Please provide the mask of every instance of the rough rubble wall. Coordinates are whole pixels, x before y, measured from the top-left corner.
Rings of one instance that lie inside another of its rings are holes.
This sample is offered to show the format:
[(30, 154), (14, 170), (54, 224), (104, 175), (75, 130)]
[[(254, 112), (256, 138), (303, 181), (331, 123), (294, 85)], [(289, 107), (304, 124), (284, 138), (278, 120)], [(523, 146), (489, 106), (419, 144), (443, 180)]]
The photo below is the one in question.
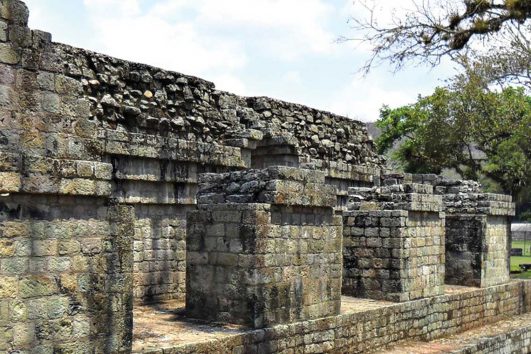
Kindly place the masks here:
[(83, 83), (84, 92), (91, 102), (91, 113), (105, 128), (159, 134), (174, 134), (185, 140), (210, 143), (215, 142), (221, 143), (238, 138), (246, 138), (262, 134), (270, 138), (289, 137), (298, 148), (300, 155), (323, 160), (330, 160), (358, 165), (378, 165), (382, 160), (375, 152), (363, 123), (306, 107), (263, 97), (245, 98), (216, 90), (214, 84), (197, 78), (144, 65), (121, 60), (60, 44), (53, 43), (47, 50), (43, 62), (43, 69), (64, 74)]

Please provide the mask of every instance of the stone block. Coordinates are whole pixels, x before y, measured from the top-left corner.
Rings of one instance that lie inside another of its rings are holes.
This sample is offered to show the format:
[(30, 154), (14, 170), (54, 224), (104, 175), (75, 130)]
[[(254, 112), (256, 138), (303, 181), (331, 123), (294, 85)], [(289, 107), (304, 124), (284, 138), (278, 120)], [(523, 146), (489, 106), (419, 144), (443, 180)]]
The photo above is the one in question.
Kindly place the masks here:
[(40, 94), (40, 102), (42, 110), (49, 113), (60, 113), (61, 105), (61, 100), (60, 96), (54, 93), (48, 92), (45, 91)]
[(20, 61), (20, 57), (19, 53), (9, 44), (7, 43), (0, 43), (0, 63), (12, 65), (18, 64)]
[(19, 174), (15, 172), (0, 172), (0, 193), (12, 193), (17, 192), (20, 190), (21, 186), (21, 179), (20, 174)]
[(0, 299), (11, 298), (13, 298), (18, 295), (18, 279), (15, 277), (0, 275)]
[(29, 298), (34, 298), (51, 295), (57, 292), (57, 285), (53, 277), (43, 276), (32, 275), (24, 277), (20, 282), (19, 291), (20, 297), (24, 299)]
[(27, 26), (28, 21), (29, 17), (29, 11), (26, 5), (22, 1), (16, 0), (11, 0), (7, 1), (3, 1), (0, 5), (0, 17), (16, 25)]
[(8, 39), (8, 25), (5, 21), (1, 21), (0, 19), (0, 41), (2, 42), (6, 42)]
[(35, 256), (39, 257), (46, 256), (54, 256), (58, 254), (58, 241), (56, 240), (37, 240), (33, 242), (32, 247), (32, 255)]

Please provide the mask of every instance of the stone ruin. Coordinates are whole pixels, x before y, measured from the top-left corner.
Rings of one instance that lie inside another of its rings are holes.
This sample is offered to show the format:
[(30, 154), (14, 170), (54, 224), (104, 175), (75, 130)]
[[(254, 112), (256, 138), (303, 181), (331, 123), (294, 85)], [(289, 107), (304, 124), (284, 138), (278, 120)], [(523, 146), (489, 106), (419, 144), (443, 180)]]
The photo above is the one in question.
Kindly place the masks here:
[[(510, 197), (485, 193), (474, 182), (449, 180), (433, 175), (393, 174), (387, 171), (362, 123), (303, 106), (261, 97), (242, 97), (216, 90), (212, 82), (52, 42), (50, 34), (27, 28), (29, 10), (20, 0), (0, 0), (0, 334), (0, 353), (362, 353), (409, 341), (427, 341), (492, 324), (512, 316), (525, 316), (531, 305), (531, 284), (509, 279), (510, 220), (515, 210)], [(149, 348), (136, 346), (136, 310), (185, 302), (185, 318), (243, 325), (241, 331), (220, 339), (156, 344)], [(488, 352), (531, 350), (531, 320), (521, 327), (467, 346)]]

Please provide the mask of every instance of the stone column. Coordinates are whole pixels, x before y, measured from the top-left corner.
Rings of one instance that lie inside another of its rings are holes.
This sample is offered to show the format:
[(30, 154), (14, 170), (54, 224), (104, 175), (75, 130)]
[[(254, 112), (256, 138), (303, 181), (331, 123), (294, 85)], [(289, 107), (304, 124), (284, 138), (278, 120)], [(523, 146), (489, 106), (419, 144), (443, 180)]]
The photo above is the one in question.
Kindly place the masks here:
[(443, 294), (444, 276), (444, 213), (442, 213), (442, 198), (433, 194), (433, 186), (412, 183), (390, 185), (399, 181), (387, 182), (387, 186), (369, 189), (351, 188), (350, 193), (351, 202), (349, 206), (350, 211), (344, 213), (344, 264), (343, 295), (393, 301), (406, 301), (435, 296)]
[(236, 323), (258, 328), (284, 323), (320, 318), (339, 314), (341, 293), (341, 219), (334, 215), (335, 197), (333, 187), (324, 185), (324, 173), (284, 167), (277, 167), (263, 170), (203, 175), (198, 196), (198, 211), (189, 214), (187, 236), (187, 290), (186, 307), (190, 316), (203, 319)]
[(0, 198), (0, 289), (0, 334), (0, 352), (34, 352), (45, 353), (60, 352), (129, 353), (131, 349), (132, 333), (132, 256), (134, 216), (132, 207), (108, 204), (103, 198), (86, 198), (79, 196), (70, 196), (35, 194), (15, 194)]
[(515, 212), (514, 206), (510, 196), (482, 193), (478, 184), (470, 181), (440, 181), (440, 185), (436, 187), (436, 192), (443, 195), (447, 217), (445, 233), (446, 237), (446, 284), (481, 287), (488, 287), (507, 283), (510, 279), (509, 273), (510, 265), (510, 221)]

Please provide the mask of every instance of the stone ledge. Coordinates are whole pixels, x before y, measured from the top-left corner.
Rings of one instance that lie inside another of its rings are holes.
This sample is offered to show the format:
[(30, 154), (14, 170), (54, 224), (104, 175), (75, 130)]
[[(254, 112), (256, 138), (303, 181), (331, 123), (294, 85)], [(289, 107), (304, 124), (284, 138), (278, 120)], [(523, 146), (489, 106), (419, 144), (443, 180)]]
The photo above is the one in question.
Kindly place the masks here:
[(198, 195), (198, 204), (247, 203), (260, 203), (278, 205), (295, 206), (336, 207), (335, 187), (324, 184), (325, 178), (324, 172), (286, 167), (272, 167), (262, 170), (250, 170), (221, 174), (204, 174), (199, 176), (200, 188)]
[(111, 197), (112, 189), (110, 181), (85, 178), (52, 178), (48, 175), (38, 174), (33, 174), (29, 176), (24, 176), (16, 172), (0, 172), (0, 193), (19, 193), (40, 194), (63, 195), (89, 196), (100, 197)]
[(107, 130), (104, 134), (105, 145), (104, 152), (109, 155), (126, 156), (190, 162), (207, 163), (215, 165), (240, 168), (245, 167), (240, 148), (231, 147), (222, 145), (199, 143), (173, 138), (167, 138), (153, 135), (119, 132), (114, 132)]
[(373, 183), (379, 176), (381, 172), (379, 168), (368, 166), (332, 161), (328, 161), (316, 159), (302, 159), (301, 163), (304, 165), (310, 166), (314, 169), (324, 170), (327, 175), (327, 177), (337, 179), (359, 181), (369, 183)]

